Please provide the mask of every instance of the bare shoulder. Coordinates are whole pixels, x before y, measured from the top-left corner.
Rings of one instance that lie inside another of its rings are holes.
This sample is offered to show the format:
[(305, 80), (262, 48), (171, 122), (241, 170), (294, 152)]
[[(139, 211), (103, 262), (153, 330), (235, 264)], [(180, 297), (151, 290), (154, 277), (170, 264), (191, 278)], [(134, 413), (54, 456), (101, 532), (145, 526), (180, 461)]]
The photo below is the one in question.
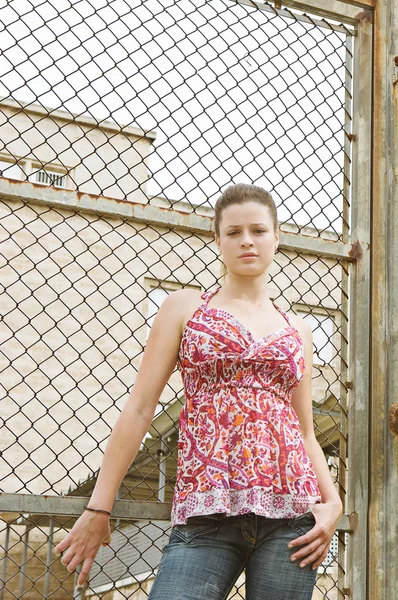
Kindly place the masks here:
[(204, 292), (198, 289), (188, 288), (183, 288), (185, 289), (181, 289), (177, 290), (171, 294), (173, 296), (180, 301), (184, 302), (192, 299), (201, 300), (201, 296)]
[(178, 290), (171, 293), (164, 301), (159, 312), (159, 314), (163, 308), (162, 314), (164, 319), (172, 318), (178, 320), (181, 330), (185, 327), (186, 323), (195, 311), (203, 302), (201, 297), (203, 291), (190, 288)]
[(289, 311), (288, 315), (291, 321), (294, 326), (298, 331), (302, 337), (312, 341), (312, 331), (311, 327), (307, 321), (301, 317)]
[(186, 307), (189, 305), (201, 304), (202, 302), (201, 296), (203, 291), (190, 288), (184, 288), (171, 293), (168, 298), (169, 302), (180, 309)]

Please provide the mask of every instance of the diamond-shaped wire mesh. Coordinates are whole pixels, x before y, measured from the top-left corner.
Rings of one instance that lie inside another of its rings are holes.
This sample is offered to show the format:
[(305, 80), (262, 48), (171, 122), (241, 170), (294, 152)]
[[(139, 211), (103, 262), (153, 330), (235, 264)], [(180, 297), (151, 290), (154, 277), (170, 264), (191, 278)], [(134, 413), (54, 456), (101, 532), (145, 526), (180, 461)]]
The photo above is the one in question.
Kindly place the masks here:
[[(167, 294), (186, 286), (204, 290), (220, 281), (220, 266), (212, 234), (204, 227), (219, 192), (232, 182), (253, 182), (274, 193), (283, 233), (328, 241), (347, 241), (349, 214), (349, 150), (351, 28), (295, 12), (279, 11), (265, 4), (260, 8), (223, 0), (192, 2), (188, 0), (103, 0), (99, 3), (31, 0), (24, 3), (10, 1), (1, 6), (0, 103), (0, 251), (1, 263), (0, 384), (2, 392), (0, 480), (3, 492), (15, 493), (90, 496), (107, 438), (134, 382), (153, 316)], [(269, 282), (269, 296), (284, 309), (289, 308), (310, 321), (314, 334), (313, 398), (316, 434), (327, 456), (343, 499), (345, 495), (346, 447), (347, 289), (348, 263), (340, 258), (288, 247), (288, 243), (277, 253)], [(73, 524), (73, 518), (13, 514), (11, 505), (0, 533), (2, 582), (0, 598), (76, 598), (75, 580), (51, 554), (52, 547)], [(170, 528), (168, 521), (116, 521), (111, 547), (100, 550), (90, 577), (89, 597), (146, 598)], [(178, 370), (164, 389), (151, 427), (119, 490), (120, 499), (171, 502), (176, 472), (178, 417), (185, 398)], [(342, 598), (345, 540), (341, 533), (320, 571), (313, 600)], [(244, 574), (229, 597), (244, 598)], [(185, 226), (179, 226), (173, 215), (185, 215)], [(140, 207), (156, 211), (139, 213)]]

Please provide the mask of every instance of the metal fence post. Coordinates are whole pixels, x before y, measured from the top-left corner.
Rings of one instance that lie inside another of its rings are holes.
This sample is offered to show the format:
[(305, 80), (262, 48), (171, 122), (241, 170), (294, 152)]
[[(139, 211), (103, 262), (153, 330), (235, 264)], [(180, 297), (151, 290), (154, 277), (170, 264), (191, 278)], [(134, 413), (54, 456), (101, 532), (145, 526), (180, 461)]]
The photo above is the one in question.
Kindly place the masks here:
[(24, 535), (23, 536), (23, 549), (21, 566), (20, 571), (20, 575), (19, 594), (18, 598), (22, 598), (24, 593), (25, 582), (26, 574), (27, 552), (28, 551), (29, 533), (30, 529), (29, 526), (26, 526)]
[(4, 592), (6, 588), (7, 563), (8, 561), (9, 542), (10, 536), (10, 526), (7, 522), (6, 527), (6, 535), (4, 545), (4, 552), (2, 570), (2, 578), (0, 584), (1, 585), (0, 590), (0, 600), (3, 600), (4, 596)]
[(46, 570), (44, 588), (44, 597), (45, 599), (49, 598), (50, 583), (51, 573), (50, 566), (51, 568), (53, 546), (54, 528), (54, 521), (51, 517), (50, 522), (48, 541), (47, 544), (48, 544), (46, 562)]
[(370, 483), (368, 575), (369, 576), (369, 600), (393, 600), (397, 597), (398, 581), (397, 543), (398, 535), (398, 516), (397, 512), (398, 480), (397, 470), (398, 458), (397, 436), (389, 431), (389, 407), (397, 402), (398, 392), (398, 277), (397, 264), (398, 242), (397, 230), (398, 224), (398, 66), (398, 6), (394, 0), (381, 0), (376, 3), (375, 20), (374, 78), (373, 178), (373, 220), (372, 303), (373, 324), (372, 336), (371, 416), (369, 477)]
[(159, 459), (159, 475), (158, 494), (158, 498), (159, 502), (164, 502), (165, 500), (166, 471), (167, 453), (168, 447), (166, 443), (163, 434), (161, 437), (161, 445), (158, 451)]
[(365, 548), (367, 544), (368, 478), (368, 439), (367, 434), (369, 423), (369, 334), (370, 312), (370, 211), (371, 201), (370, 192), (371, 170), (371, 114), (372, 109), (371, 92), (372, 71), (370, 58), (372, 50), (372, 24), (369, 18), (370, 13), (364, 13), (358, 28), (354, 48), (353, 119), (353, 152), (352, 175), (352, 222), (351, 237), (357, 261), (351, 272), (350, 291), (351, 304), (350, 315), (350, 340), (348, 386), (350, 390), (348, 406), (348, 495), (346, 511), (357, 521), (357, 526), (348, 539), (347, 582), (347, 592), (357, 600), (365, 600), (366, 594), (367, 565)]

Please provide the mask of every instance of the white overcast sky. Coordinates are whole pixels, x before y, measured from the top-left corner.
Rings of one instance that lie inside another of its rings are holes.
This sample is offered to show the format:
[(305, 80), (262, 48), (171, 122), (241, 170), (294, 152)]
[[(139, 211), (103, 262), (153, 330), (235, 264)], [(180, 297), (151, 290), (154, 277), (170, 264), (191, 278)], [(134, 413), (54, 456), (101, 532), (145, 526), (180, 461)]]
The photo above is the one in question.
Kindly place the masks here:
[(296, 223), (342, 230), (338, 215), (342, 208), (343, 130), (345, 90), (345, 34), (288, 19), (225, 0), (71, 0), (0, 0), (0, 95), (94, 117), (155, 130), (157, 135), (149, 165), (152, 175), (148, 185), (149, 193), (163, 196), (172, 201), (186, 199), (196, 204), (215, 201), (221, 189), (231, 182), (253, 182), (272, 191), (279, 206), (279, 220), (289, 220), (292, 212)]

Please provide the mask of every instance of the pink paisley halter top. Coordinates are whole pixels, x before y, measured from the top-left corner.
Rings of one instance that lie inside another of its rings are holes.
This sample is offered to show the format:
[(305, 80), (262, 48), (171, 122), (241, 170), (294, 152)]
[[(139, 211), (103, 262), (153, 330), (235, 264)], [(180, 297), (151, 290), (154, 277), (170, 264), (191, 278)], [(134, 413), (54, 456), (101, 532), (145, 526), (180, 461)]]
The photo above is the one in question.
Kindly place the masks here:
[(315, 474), (305, 448), (298, 418), (291, 404), (292, 393), (302, 379), (304, 371), (304, 348), (302, 339), (284, 311), (274, 305), (286, 320), (286, 327), (256, 340), (240, 321), (224, 310), (208, 307), (209, 300), (218, 292), (218, 288), (202, 295), (203, 302), (186, 324), (182, 337), (178, 362), (185, 390), (185, 403), (180, 415), (177, 474), (172, 510), (172, 526), (186, 523), (188, 517), (216, 513), (224, 513), (229, 516), (250, 512), (272, 518), (292, 518), (309, 510), (321, 499)]

